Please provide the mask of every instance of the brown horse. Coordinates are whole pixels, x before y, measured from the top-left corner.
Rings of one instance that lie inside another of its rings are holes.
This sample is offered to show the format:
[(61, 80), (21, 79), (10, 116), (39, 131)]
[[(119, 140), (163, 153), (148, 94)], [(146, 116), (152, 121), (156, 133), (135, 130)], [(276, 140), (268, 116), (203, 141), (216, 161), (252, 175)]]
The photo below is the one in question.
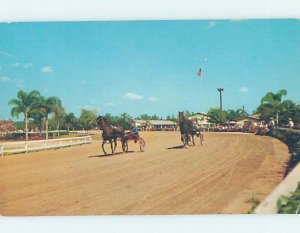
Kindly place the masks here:
[(191, 120), (189, 120), (185, 119), (184, 114), (184, 112), (179, 112), (178, 118), (179, 122), (180, 129), (181, 135), (181, 141), (183, 142), (184, 146), (184, 147), (188, 147), (190, 138), (191, 136), (193, 144), (195, 144), (194, 141), (194, 135), (192, 134), (193, 128), (193, 124)]
[[(125, 136), (125, 134), (123, 128), (120, 126), (113, 126), (108, 124), (106, 119), (105, 118), (105, 117), (99, 115), (97, 119), (97, 123), (99, 127), (102, 131), (102, 136), (103, 140), (102, 147), (104, 153), (107, 154), (104, 148), (105, 143), (108, 142), (110, 143), (112, 153), (113, 155), (115, 151), (117, 146), (117, 141), (120, 137), (122, 140)], [(114, 147), (113, 145), (114, 143)]]
[(204, 138), (203, 134), (201, 134), (201, 130), (196, 125), (195, 126), (191, 120), (186, 120), (183, 112), (179, 112), (179, 118), (178, 116), (180, 129), (181, 135), (181, 140), (186, 148), (189, 145), (189, 141), (192, 141), (192, 144), (195, 145), (194, 135), (195, 136), (200, 138), (200, 144), (202, 147)]

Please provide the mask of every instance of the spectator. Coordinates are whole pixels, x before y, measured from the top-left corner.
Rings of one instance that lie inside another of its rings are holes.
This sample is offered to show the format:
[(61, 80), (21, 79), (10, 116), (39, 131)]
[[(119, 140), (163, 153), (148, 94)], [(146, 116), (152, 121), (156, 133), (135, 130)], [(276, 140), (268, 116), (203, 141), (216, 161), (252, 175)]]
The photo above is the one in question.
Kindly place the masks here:
[(288, 126), (289, 128), (293, 128), (294, 126), (294, 122), (293, 124), (292, 118), (289, 118)]
[(268, 127), (271, 131), (275, 126), (275, 123), (273, 117), (271, 117), (268, 125)]

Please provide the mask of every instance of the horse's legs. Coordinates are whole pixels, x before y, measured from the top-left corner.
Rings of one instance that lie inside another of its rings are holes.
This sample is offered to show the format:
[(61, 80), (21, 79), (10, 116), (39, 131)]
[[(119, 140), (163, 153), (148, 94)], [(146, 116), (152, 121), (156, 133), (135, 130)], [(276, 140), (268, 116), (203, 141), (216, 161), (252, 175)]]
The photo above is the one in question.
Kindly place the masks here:
[(114, 142), (114, 151), (116, 151), (117, 143), (117, 139), (115, 137)]
[(189, 135), (187, 132), (185, 135), (185, 147), (188, 148), (189, 144)]
[(106, 140), (103, 140), (102, 147), (103, 151), (105, 155), (107, 154), (104, 148), (104, 143), (105, 145)]
[(194, 136), (195, 135), (191, 134), (192, 140), (192, 144), (195, 145)]
[(111, 138), (109, 141), (110, 143), (112, 154), (114, 154), (113, 142)]
[(183, 134), (181, 134), (181, 140), (184, 145), (185, 145), (185, 139), (184, 141), (185, 135)]

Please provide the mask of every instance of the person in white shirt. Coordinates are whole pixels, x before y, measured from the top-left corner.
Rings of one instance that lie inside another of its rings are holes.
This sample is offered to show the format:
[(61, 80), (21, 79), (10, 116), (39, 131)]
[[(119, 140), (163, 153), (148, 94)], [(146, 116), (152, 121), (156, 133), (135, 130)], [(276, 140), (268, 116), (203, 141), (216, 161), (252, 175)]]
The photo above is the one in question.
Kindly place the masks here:
[(275, 123), (273, 117), (271, 117), (269, 123), (269, 129), (272, 130), (273, 128), (274, 126), (275, 128)]
[(293, 124), (292, 118), (289, 118), (288, 126), (289, 128), (293, 128), (294, 126), (294, 122)]

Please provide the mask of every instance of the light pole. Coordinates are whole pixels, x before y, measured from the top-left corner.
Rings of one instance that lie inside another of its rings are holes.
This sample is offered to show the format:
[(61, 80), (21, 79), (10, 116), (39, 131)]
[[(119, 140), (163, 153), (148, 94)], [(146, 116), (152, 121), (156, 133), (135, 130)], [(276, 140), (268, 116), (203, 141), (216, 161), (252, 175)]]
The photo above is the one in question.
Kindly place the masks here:
[(217, 88), (218, 92), (219, 90), (220, 96), (220, 111), (222, 115), (222, 91), (224, 91), (224, 88)]

